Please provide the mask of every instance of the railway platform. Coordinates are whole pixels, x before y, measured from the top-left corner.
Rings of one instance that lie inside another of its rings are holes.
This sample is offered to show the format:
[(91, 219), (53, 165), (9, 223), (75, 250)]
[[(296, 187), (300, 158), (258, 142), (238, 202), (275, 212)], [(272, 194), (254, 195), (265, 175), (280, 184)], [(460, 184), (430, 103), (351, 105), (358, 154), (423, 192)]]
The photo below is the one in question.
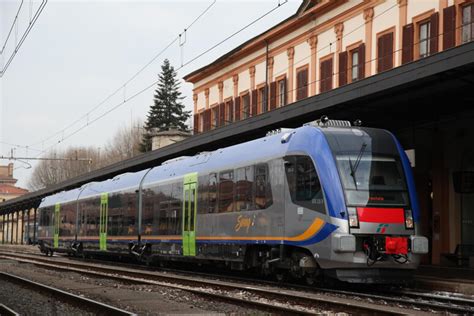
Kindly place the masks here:
[(434, 265), (421, 265), (418, 269), (415, 277), (416, 279), (416, 286), (422, 288), (430, 290), (455, 292), (470, 295), (474, 295), (474, 269), (458, 267)]

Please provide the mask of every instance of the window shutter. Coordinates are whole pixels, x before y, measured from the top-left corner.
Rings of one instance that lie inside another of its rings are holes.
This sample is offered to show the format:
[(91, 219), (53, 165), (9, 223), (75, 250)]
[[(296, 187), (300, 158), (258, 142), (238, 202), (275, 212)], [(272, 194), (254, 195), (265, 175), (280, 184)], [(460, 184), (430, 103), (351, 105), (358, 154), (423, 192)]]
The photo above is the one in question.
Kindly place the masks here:
[(206, 109), (203, 113), (202, 111), (203, 121), (203, 129), (202, 127), (203, 132), (206, 132), (208, 130), (207, 117), (207, 111)]
[(194, 124), (193, 126), (194, 134), (198, 134), (199, 130), (199, 114), (195, 114), (194, 117)]
[(394, 52), (393, 45), (393, 33), (390, 33), (385, 36), (386, 37), (385, 41), (386, 41), (385, 45), (384, 45), (386, 49), (386, 53), (385, 70), (388, 70), (393, 68), (393, 56)]
[(257, 90), (253, 90), (251, 93), (251, 103), (252, 101), (251, 110), (251, 115), (253, 116), (257, 115), (258, 103), (258, 92)]
[(377, 62), (377, 73), (379, 73), (383, 71), (384, 67), (383, 68), (384, 58), (384, 51), (385, 53), (384, 46), (384, 36), (382, 36), (378, 38), (377, 43), (377, 53), (378, 51), (377, 57), (378, 55)]
[(320, 65), (320, 91), (321, 93), (326, 91), (326, 85), (325, 87), (326, 79), (326, 62), (322, 62)]
[(438, 43), (439, 31), (439, 12), (436, 12), (431, 15), (430, 22), (431, 26), (430, 33), (430, 54), (433, 54), (438, 52), (438, 47), (439, 47)]
[(344, 52), (339, 53), (339, 86), (342, 86), (347, 84), (347, 80), (348, 58), (348, 54), (346, 51)]
[(455, 13), (456, 15), (455, 5), (451, 6), (444, 9), (443, 36), (443, 49), (447, 49), (455, 46)]
[(359, 62), (358, 75), (359, 79), (363, 79), (365, 76), (365, 49), (365, 43), (361, 43), (363, 44), (360, 44), (358, 49), (359, 57)]
[(413, 61), (414, 55), (413, 57), (414, 47), (414, 27), (413, 23), (409, 24), (408, 24), (403, 27), (403, 42), (402, 47), (403, 45), (402, 54), (402, 64), (404, 64)]
[(302, 91), (302, 98), (307, 98), (308, 96), (308, 68), (307, 68), (302, 71), (302, 84), (303, 82)]
[(205, 131), (207, 131), (211, 130), (211, 109), (206, 109), (204, 113), (204, 127)]
[(296, 96), (296, 101), (301, 100), (302, 98), (302, 75), (300, 70), (298, 73), (297, 71), (297, 82), (296, 89), (297, 87)]
[[(284, 84), (283, 82), (284, 89), (283, 94), (284, 92), (284, 105), (287, 105), (288, 99), (287, 100), (288, 96), (287, 85), (287, 81), (286, 76), (283, 80)], [(280, 106), (282, 106), (281, 103)]]
[(271, 82), (270, 85), (270, 110), (272, 110), (276, 108), (276, 96), (277, 96), (276, 82)]
[(240, 97), (238, 97), (234, 99), (235, 107), (235, 121), (240, 121)]
[(224, 126), (225, 124), (225, 103), (221, 103), (219, 106), (219, 126)]
[(320, 79), (320, 92), (324, 92), (332, 89), (332, 79), (333, 73), (332, 75), (333, 67), (333, 63), (332, 58), (323, 62), (322, 61), (320, 68), (321, 68), (320, 73), (321, 74)]
[(327, 71), (326, 69), (327, 77), (327, 81), (326, 86), (327, 90), (331, 90), (333, 87), (333, 60), (331, 57), (331, 59), (327, 61)]

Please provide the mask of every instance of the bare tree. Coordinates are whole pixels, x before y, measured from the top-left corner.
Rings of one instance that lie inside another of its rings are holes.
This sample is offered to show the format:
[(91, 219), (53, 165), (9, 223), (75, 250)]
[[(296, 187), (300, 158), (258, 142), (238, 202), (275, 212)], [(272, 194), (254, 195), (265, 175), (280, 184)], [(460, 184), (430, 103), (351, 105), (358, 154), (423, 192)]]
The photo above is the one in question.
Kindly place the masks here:
[(142, 135), (143, 125), (140, 120), (136, 120), (132, 126), (123, 127), (118, 130), (110, 141), (105, 145), (104, 156), (101, 160), (105, 165), (111, 164), (116, 162), (131, 158), (141, 153), (139, 149), (140, 149), (140, 143), (142, 139)]
[[(142, 125), (141, 121), (137, 121), (131, 126), (120, 128), (106, 145), (102, 148), (88, 147), (70, 147), (64, 151), (52, 150), (44, 155), (52, 158), (65, 158), (69, 160), (42, 160), (35, 168), (28, 184), (28, 188), (32, 190), (38, 190), (61, 182), (108, 165), (127, 159), (139, 154), (140, 143), (142, 138)], [(91, 161), (78, 161), (77, 158), (86, 158)]]
[(31, 190), (37, 190), (61, 182), (89, 171), (95, 169), (97, 163), (93, 159), (90, 161), (81, 161), (77, 158), (87, 158), (94, 157), (96, 153), (94, 148), (76, 147), (70, 147), (64, 151), (52, 150), (47, 152), (45, 156), (52, 158), (59, 158), (70, 159), (68, 160), (41, 160), (34, 170), (28, 186)]

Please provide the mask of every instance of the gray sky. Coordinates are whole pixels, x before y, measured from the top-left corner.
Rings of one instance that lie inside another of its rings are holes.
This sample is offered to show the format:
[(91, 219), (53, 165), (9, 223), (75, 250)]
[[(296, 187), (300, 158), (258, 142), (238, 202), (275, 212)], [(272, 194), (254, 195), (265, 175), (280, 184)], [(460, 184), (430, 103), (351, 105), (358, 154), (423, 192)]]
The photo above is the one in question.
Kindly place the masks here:
[[(86, 123), (86, 118), (64, 132), (47, 141), (42, 141), (64, 128), (87, 113), (122, 85), (160, 51), (214, 1), (59, 1), (49, 0), (41, 15), (0, 82), (0, 153), (8, 156), (12, 147), (9, 143), (30, 147), (28, 151), (24, 148), (16, 148), (16, 156), (38, 156), (36, 149), (42, 150), (56, 144), (58, 150), (74, 145), (102, 147), (120, 126), (129, 125), (133, 119), (144, 119), (152, 102), (154, 87), (59, 144), (63, 136), (67, 136)], [(187, 33), (186, 42), (183, 47), (183, 60), (186, 62), (276, 6), (279, 0), (253, 1), (234, 1), (218, 0), (212, 7)], [(206, 55), (178, 71), (179, 78), (203, 66), (250, 38), (264, 31), (294, 13), (301, 1), (291, 0), (273, 13)], [(88, 116), (91, 121), (129, 97), (155, 81), (164, 57), (168, 58), (176, 68), (181, 67), (181, 55), (179, 45), (175, 44), (122, 90)], [(19, 20), (18, 29), (14, 31), (0, 63), (5, 63), (14, 46), (15, 40), (19, 38), (28, 24), (30, 13), (35, 11), (42, 1), (36, 0), (24, 0)], [(2, 46), (20, 4), (20, 0), (0, 0), (0, 41)], [(25, 187), (33, 170), (24, 168), (22, 163), (16, 161), (14, 174), (19, 180), (18, 185)], [(192, 109), (192, 84), (182, 83), (185, 107)], [(0, 160), (0, 164), (7, 164), (8, 160)]]

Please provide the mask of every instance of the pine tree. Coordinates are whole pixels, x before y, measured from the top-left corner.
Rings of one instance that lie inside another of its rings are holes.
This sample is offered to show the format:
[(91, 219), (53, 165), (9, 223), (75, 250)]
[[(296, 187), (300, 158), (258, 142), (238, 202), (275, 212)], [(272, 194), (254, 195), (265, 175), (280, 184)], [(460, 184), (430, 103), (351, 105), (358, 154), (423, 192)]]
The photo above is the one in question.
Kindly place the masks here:
[(153, 129), (160, 131), (165, 131), (174, 128), (183, 131), (187, 131), (188, 127), (185, 123), (191, 115), (189, 111), (184, 110), (185, 106), (182, 102), (183, 98), (179, 90), (180, 84), (176, 77), (177, 73), (171, 65), (168, 59), (165, 59), (159, 75), (158, 87), (155, 91), (154, 99), (154, 103), (150, 108), (145, 125), (145, 133), (143, 136), (140, 148), (142, 152), (151, 151), (151, 133)]

